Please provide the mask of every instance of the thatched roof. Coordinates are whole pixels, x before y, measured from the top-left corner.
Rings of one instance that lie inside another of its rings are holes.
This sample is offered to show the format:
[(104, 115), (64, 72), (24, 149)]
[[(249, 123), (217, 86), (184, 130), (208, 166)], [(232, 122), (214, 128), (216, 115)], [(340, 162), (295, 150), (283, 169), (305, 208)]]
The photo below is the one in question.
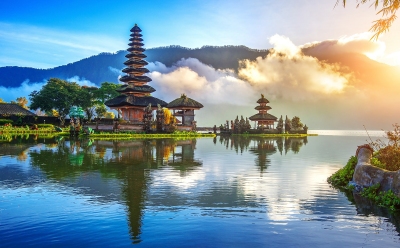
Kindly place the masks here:
[(144, 46), (144, 44), (143, 43), (134, 41), (134, 42), (129, 43), (128, 45), (131, 46)]
[(148, 85), (137, 86), (133, 86), (133, 87), (127, 84), (124, 85), (122, 85), (119, 89), (115, 90), (121, 93), (134, 92), (151, 93), (157, 91), (154, 88)]
[(269, 106), (256, 106), (255, 109), (258, 110), (268, 110), (273, 109)]
[(134, 76), (126, 75), (122, 77), (119, 80), (122, 82), (136, 82), (134, 81), (139, 82), (146, 83), (152, 81), (151, 78), (150, 78), (146, 76)]
[(182, 94), (181, 97), (174, 100), (167, 105), (167, 108), (174, 109), (199, 109), (204, 107), (202, 104), (188, 97), (184, 94)]
[(144, 66), (148, 65), (148, 62), (147, 62), (143, 60), (133, 60), (131, 59), (125, 62), (123, 63), (128, 66), (132, 65), (139, 66)]
[(136, 23), (133, 28), (132, 27), (130, 31), (133, 32), (141, 32), (142, 31)]
[(150, 104), (153, 106), (157, 106), (158, 103), (162, 106), (160, 107), (166, 107), (167, 103), (164, 101), (154, 97), (150, 96), (146, 96), (138, 97), (131, 95), (121, 95), (116, 97), (105, 102), (105, 105), (109, 107), (117, 107), (128, 106), (145, 107), (149, 105)]
[(257, 113), (259, 114), (256, 114), (248, 118), (252, 121), (269, 120), (277, 121), (277, 117), (274, 116), (268, 113), (263, 114)]
[(141, 53), (128, 53), (128, 54), (124, 56), (127, 58), (138, 58), (142, 59), (147, 57), (145, 54)]
[(141, 38), (137, 37), (133, 37), (128, 40), (130, 41), (136, 41), (141, 42), (144, 40)]
[(124, 68), (122, 71), (122, 72), (127, 73), (140, 73), (142, 74), (147, 73), (150, 71), (146, 68), (139, 68), (127, 67), (129, 68)]
[(269, 103), (269, 101), (265, 98), (263, 94), (261, 94), (261, 98), (256, 102), (259, 103)]
[(146, 50), (144, 48), (138, 47), (129, 47), (127, 50), (127, 51), (132, 52), (134, 51), (139, 52), (143, 52)]
[(17, 104), (9, 103), (0, 103), (0, 115), (20, 115), (31, 116), (35, 116), (37, 115), (33, 113), (26, 109), (22, 107)]
[(143, 35), (139, 33), (132, 33), (130, 36), (134, 38), (137, 37), (142, 37)]

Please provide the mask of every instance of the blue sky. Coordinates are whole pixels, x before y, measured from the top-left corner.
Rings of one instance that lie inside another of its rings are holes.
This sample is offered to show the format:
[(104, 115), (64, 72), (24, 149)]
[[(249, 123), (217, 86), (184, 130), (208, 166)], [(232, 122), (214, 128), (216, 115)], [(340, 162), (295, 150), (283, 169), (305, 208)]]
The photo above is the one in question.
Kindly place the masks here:
[[(372, 21), (376, 19), (374, 9), (367, 6), (355, 8), (355, 1), (349, 1), (349, 6), (345, 9), (340, 6), (334, 8), (336, 0), (287, 0), (283, 1), (253, 0), (242, 1), (236, 0), (217, 0), (213, 1), (203, 0), (144, 1), (126, 0), (111, 1), (105, 0), (79, 0), (57, 1), (37, 0), (33, 1), (21, 0), (0, 1), (0, 66), (23, 66), (39, 68), (48, 68), (66, 64), (103, 52), (113, 52), (126, 49), (129, 37), (129, 29), (136, 23), (143, 29), (145, 48), (173, 45), (178, 45), (194, 48), (206, 45), (244, 45), (251, 48), (266, 49), (271, 47), (267, 39), (276, 34), (287, 36), (296, 46), (309, 42), (335, 39), (368, 31)], [(395, 41), (399, 41), (400, 27), (397, 22), (390, 32), (382, 38), (386, 45), (386, 53), (399, 51)]]

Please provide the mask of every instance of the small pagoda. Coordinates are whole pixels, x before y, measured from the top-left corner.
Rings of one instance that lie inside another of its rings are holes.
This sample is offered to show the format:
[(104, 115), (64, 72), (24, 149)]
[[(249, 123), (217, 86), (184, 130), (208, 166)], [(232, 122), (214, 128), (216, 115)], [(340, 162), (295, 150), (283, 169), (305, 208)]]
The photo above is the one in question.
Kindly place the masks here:
[(261, 98), (256, 102), (260, 105), (254, 108), (260, 112), (248, 118), (252, 121), (255, 121), (257, 124), (257, 128), (260, 129), (273, 129), (274, 127), (274, 122), (276, 122), (278, 118), (266, 112), (271, 109), (271, 107), (266, 105), (270, 102), (263, 96), (265, 95), (261, 94)]
[(170, 102), (167, 106), (167, 108), (173, 110), (173, 115), (174, 117), (178, 117), (182, 118), (181, 125), (186, 126), (190, 126), (194, 124), (194, 119), (195, 113), (194, 115), (194, 110), (198, 110), (204, 107), (202, 104), (188, 97), (184, 94), (182, 94), (181, 97), (174, 100)]
[(120, 78), (120, 81), (124, 83), (117, 91), (121, 94), (120, 95), (104, 103), (111, 109), (116, 109), (123, 119), (130, 122), (139, 124), (143, 122), (145, 107), (150, 106), (152, 110), (156, 110), (159, 104), (162, 107), (168, 106), (166, 102), (150, 95), (151, 93), (157, 91), (152, 87), (146, 84), (153, 80), (144, 74), (149, 72), (148, 68), (144, 68), (148, 63), (144, 60), (147, 56), (142, 53), (146, 50), (143, 47), (141, 30), (137, 24), (129, 31), (131, 31), (129, 47), (126, 51), (130, 52), (125, 56), (128, 60), (124, 63), (127, 67), (122, 70), (126, 75)]

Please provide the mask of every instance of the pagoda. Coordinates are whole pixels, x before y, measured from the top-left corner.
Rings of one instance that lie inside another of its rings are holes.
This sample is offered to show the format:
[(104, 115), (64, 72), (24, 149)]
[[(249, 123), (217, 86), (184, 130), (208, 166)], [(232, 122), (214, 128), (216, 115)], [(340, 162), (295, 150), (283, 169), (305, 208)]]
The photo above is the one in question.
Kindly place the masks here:
[(271, 107), (266, 105), (270, 102), (263, 96), (265, 95), (261, 94), (261, 98), (256, 102), (260, 105), (254, 108), (260, 112), (248, 118), (252, 121), (258, 122), (257, 123), (257, 128), (260, 129), (273, 129), (274, 127), (274, 122), (276, 122), (278, 118), (266, 112), (271, 109)]
[(130, 122), (139, 124), (143, 122), (145, 107), (150, 106), (152, 110), (156, 110), (159, 104), (162, 107), (168, 106), (166, 102), (150, 95), (151, 93), (157, 91), (152, 87), (146, 84), (153, 80), (144, 74), (150, 71), (145, 67), (148, 63), (144, 60), (147, 56), (142, 53), (146, 50), (143, 47), (141, 30), (137, 24), (129, 31), (131, 31), (129, 47), (126, 51), (130, 52), (125, 56), (128, 60), (124, 63), (127, 67), (122, 70), (126, 75), (120, 78), (119, 80), (124, 83), (117, 91), (121, 94), (120, 95), (104, 103), (111, 109), (116, 109), (123, 119)]

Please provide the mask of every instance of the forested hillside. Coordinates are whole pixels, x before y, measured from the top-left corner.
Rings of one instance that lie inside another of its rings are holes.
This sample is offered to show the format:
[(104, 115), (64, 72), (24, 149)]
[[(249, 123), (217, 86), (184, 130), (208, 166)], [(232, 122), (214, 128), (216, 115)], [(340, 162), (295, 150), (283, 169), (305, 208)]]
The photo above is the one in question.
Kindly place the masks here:
[[(112, 82), (116, 81), (117, 75), (114, 69), (120, 70), (126, 66), (122, 63), (126, 61), (126, 51), (119, 51), (115, 54), (107, 53), (102, 53), (73, 63), (49, 69), (41, 69), (17, 67), (0, 67), (0, 86), (9, 87), (14, 87), (18, 86), (27, 79), (31, 82), (41, 82), (50, 78), (55, 77), (63, 79), (67, 79), (76, 76), (86, 79), (98, 85), (105, 81)], [(150, 62), (158, 61), (170, 67), (174, 63), (182, 58), (196, 58), (205, 64), (211, 65), (215, 68), (220, 69), (229, 68), (237, 70), (239, 60), (248, 59), (253, 60), (260, 56), (264, 56), (269, 52), (266, 50), (256, 50), (250, 49), (244, 46), (227, 46), (219, 47), (205, 46), (201, 48), (191, 49), (178, 46), (171, 46), (167, 47), (153, 48), (146, 50), (145, 54), (148, 56), (146, 60)]]

